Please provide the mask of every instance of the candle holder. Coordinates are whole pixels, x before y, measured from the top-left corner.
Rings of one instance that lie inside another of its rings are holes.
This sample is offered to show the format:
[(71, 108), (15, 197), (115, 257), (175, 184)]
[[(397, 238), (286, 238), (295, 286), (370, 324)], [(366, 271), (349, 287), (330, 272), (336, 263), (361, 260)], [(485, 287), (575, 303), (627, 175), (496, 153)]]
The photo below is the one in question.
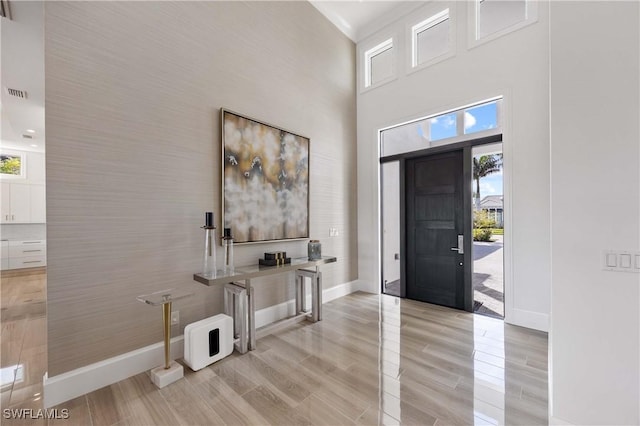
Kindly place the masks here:
[(223, 270), (226, 272), (234, 272), (234, 260), (233, 237), (231, 234), (231, 228), (224, 228), (224, 233), (222, 239), (222, 243), (224, 252), (223, 263)]
[(210, 278), (215, 278), (217, 269), (216, 261), (215, 226), (213, 225), (214, 217), (212, 212), (205, 212), (205, 226), (202, 227), (205, 231), (203, 266), (203, 276)]

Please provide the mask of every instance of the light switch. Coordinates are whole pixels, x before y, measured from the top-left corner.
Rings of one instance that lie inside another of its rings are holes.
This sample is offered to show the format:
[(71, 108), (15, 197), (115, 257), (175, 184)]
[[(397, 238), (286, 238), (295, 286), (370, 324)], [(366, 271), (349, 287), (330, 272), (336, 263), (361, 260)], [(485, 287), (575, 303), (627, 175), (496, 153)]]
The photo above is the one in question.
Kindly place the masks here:
[(629, 254), (620, 254), (620, 267), (623, 268), (630, 269), (631, 267), (631, 255)]
[(617, 255), (614, 253), (607, 253), (606, 256), (606, 266), (609, 267), (615, 268), (617, 265)]
[(640, 270), (640, 254), (636, 254), (635, 257), (635, 268), (636, 270)]

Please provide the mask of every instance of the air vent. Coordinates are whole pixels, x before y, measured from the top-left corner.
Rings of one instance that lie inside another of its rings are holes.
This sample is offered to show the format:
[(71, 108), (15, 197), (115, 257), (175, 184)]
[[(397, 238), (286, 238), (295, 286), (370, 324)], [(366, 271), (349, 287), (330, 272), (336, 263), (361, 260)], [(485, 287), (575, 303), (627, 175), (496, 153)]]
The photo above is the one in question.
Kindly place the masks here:
[(0, 3), (0, 17), (2, 17), (6, 18), (10, 20), (11, 19), (11, 15), (9, 5), (9, 1), (7, 0), (1, 0)]
[(22, 137), (26, 139), (33, 139), (33, 137), (31, 135), (27, 134), (23, 134)]
[(7, 92), (10, 96), (18, 97), (19, 98), (26, 99), (27, 97), (27, 92), (22, 90), (14, 89), (10, 88), (6, 88)]

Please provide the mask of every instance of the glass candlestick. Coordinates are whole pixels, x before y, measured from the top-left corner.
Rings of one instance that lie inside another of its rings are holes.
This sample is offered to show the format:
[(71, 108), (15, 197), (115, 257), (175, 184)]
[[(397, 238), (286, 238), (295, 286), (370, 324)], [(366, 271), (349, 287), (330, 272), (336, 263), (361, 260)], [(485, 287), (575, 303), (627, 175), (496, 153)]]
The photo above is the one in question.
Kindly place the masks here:
[(225, 272), (233, 272), (234, 268), (233, 239), (230, 228), (224, 228), (224, 234), (222, 238), (222, 243), (224, 252), (223, 263), (223, 268)]
[(211, 278), (215, 277), (217, 268), (216, 261), (215, 227), (213, 224), (213, 213), (208, 211), (205, 215), (205, 225), (203, 228), (205, 231), (204, 254), (203, 263), (203, 275), (206, 277)]

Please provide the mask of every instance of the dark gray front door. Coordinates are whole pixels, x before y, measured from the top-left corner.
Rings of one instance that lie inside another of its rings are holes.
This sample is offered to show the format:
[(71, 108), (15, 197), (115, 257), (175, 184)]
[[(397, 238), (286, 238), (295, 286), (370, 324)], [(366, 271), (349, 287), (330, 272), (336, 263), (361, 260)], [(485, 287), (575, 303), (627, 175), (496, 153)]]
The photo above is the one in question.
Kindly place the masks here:
[(464, 213), (463, 150), (420, 158), (407, 160), (406, 165), (406, 285), (406, 296), (411, 299), (442, 305), (464, 310), (464, 255), (451, 248), (458, 248), (458, 236), (464, 235)]

